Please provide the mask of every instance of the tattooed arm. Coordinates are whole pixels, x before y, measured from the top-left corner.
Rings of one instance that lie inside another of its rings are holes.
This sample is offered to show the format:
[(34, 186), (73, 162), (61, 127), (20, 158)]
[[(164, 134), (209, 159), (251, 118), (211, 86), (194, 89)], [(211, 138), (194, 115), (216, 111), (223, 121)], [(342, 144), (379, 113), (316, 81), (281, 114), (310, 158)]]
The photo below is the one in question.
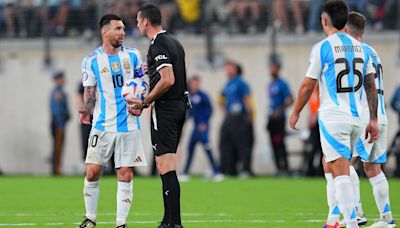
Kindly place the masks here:
[(369, 143), (372, 143), (376, 141), (379, 137), (379, 130), (377, 122), (377, 110), (378, 102), (377, 91), (375, 83), (375, 79), (374, 74), (369, 74), (365, 77), (364, 82), (364, 86), (367, 97), (370, 114), (370, 120), (366, 128), (365, 136), (366, 140), (368, 138), (368, 134), (370, 134), (370, 139)]
[(375, 83), (375, 79), (374, 74), (369, 74), (365, 77), (364, 82), (364, 86), (367, 97), (369, 109), (370, 111), (370, 119), (373, 120), (373, 119), (377, 120), (377, 110), (378, 102), (377, 91)]
[(87, 124), (91, 124), (90, 117), (90, 116), (93, 112), (95, 105), (96, 99), (95, 94), (96, 96), (96, 87), (94, 86), (86, 86), (88, 87), (84, 87), (84, 93), (83, 97), (84, 99), (84, 103), (83, 108), (79, 111), (80, 115), (80, 123)]

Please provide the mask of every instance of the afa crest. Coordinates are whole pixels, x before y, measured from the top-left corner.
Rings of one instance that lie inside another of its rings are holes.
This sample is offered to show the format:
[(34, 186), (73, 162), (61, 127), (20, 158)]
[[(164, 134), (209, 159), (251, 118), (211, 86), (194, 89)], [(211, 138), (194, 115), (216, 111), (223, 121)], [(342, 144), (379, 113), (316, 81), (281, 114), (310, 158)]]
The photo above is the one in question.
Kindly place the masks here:
[(112, 69), (114, 72), (118, 72), (120, 70), (120, 66), (119, 62), (112, 62), (111, 66), (112, 64)]
[(130, 71), (131, 69), (131, 65), (128, 59), (124, 59), (126, 60), (123, 60), (123, 69), (126, 71)]

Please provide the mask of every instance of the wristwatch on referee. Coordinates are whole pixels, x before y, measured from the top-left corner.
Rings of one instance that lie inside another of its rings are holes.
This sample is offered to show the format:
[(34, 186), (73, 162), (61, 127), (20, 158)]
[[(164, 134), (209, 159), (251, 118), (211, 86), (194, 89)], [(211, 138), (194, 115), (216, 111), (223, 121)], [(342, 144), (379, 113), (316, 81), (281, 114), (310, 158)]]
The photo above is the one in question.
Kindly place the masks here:
[(142, 102), (142, 108), (145, 109), (149, 107), (149, 104)]

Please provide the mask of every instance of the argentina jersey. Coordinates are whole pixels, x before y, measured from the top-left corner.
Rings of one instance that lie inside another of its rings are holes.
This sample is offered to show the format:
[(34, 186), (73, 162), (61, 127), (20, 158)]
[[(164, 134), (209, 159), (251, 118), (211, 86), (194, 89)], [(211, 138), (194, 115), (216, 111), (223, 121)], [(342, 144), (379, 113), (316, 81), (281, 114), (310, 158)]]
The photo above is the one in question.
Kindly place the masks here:
[(113, 132), (125, 132), (135, 130), (140, 128), (139, 117), (134, 116), (129, 114), (127, 109), (125, 100), (121, 97), (121, 88), (126, 80), (134, 78), (140, 78), (144, 77), (142, 70), (142, 60), (139, 51), (135, 49), (124, 47), (116, 54), (112, 56), (107, 55), (100, 47), (85, 57), (82, 62), (82, 78), (83, 86), (96, 86), (96, 101), (93, 116), (93, 127), (100, 131)]
[(319, 80), (320, 90), (320, 98), (319, 117), (322, 122), (346, 122), (358, 126), (362, 126), (362, 113), (364, 109), (361, 101), (363, 80), (365, 76), (371, 73), (375, 73), (370, 56), (365, 53), (360, 42), (352, 38), (344, 32), (340, 32), (331, 35), (314, 46), (311, 52), (309, 66), (305, 77), (307, 77)]
[[(372, 47), (365, 43), (361, 43), (364, 49), (370, 57), (372, 61), (372, 64), (375, 69), (376, 72), (375, 77), (375, 84), (377, 89), (378, 99), (377, 116), (378, 114), (378, 124), (388, 125), (387, 124), (387, 118), (385, 108), (384, 96), (383, 73), (383, 69), (381, 60), (379, 56), (375, 50)], [(369, 121), (369, 108), (367, 98), (364, 90), (361, 98), (363, 105), (365, 108), (365, 112), (366, 116), (363, 118), (366, 123)]]

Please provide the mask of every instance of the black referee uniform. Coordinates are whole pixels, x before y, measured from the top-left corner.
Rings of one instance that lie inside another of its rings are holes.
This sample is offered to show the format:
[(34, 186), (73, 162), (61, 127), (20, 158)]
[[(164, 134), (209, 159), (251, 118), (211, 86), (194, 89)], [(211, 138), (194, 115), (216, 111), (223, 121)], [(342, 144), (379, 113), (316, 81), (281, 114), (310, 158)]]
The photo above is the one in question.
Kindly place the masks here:
[(151, 42), (148, 52), (148, 69), (150, 81), (150, 90), (152, 90), (160, 79), (160, 76), (158, 70), (166, 66), (172, 66), (175, 78), (175, 83), (167, 92), (153, 102), (151, 128), (151, 136), (153, 147), (154, 155), (161, 155), (167, 153), (176, 153), (177, 148), (186, 114), (186, 103), (185, 94), (187, 86), (186, 78), (185, 55), (182, 45), (169, 33), (164, 30), (155, 36), (155, 37)]
[[(152, 105), (151, 134), (152, 145), (155, 156), (159, 156), (168, 153), (176, 153), (186, 115), (187, 106), (189, 101), (186, 92), (187, 83), (186, 81), (185, 54), (182, 45), (170, 34), (162, 29), (151, 41), (147, 56), (148, 66), (148, 70), (150, 81), (150, 91), (154, 88), (159, 81), (161, 77), (158, 71), (162, 68), (170, 66), (172, 67), (175, 79), (173, 86), (165, 93), (154, 101)], [(167, 227), (182, 228), (181, 222), (180, 203), (180, 189), (179, 182), (176, 175), (176, 171), (172, 171), (161, 175), (163, 185), (164, 217), (159, 227), (163, 228)]]

